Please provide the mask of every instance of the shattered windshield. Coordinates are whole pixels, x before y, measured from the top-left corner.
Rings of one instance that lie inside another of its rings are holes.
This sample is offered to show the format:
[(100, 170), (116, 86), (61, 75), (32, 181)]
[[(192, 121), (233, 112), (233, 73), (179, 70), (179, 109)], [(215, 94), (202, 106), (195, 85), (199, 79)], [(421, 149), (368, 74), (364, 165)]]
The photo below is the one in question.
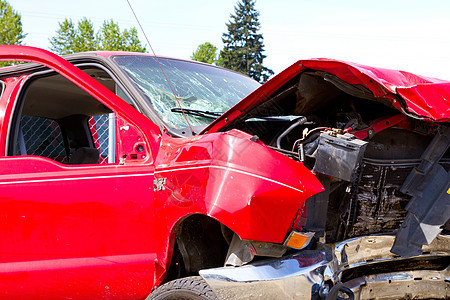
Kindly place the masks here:
[(170, 87), (171, 86), (188, 119), (191, 126), (206, 126), (219, 116), (260, 86), (260, 84), (249, 77), (227, 70), (203, 64), (172, 59), (159, 58), (160, 63), (170, 83), (169, 85), (155, 58), (148, 56), (115, 56), (114, 60), (135, 82), (143, 92), (158, 115), (169, 128), (176, 129), (182, 129), (188, 126)]

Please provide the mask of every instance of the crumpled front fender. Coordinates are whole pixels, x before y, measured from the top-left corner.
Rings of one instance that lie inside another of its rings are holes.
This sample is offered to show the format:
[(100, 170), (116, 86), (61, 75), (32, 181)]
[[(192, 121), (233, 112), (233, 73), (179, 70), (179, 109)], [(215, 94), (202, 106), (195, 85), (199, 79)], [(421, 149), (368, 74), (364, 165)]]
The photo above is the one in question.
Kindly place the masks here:
[(323, 187), (312, 173), (301, 164), (270, 149), (261, 142), (250, 140), (251, 136), (238, 130), (233, 130), (228, 132), (183, 139), (166, 139), (161, 148), (161, 155), (157, 161), (156, 179), (161, 178), (166, 184), (165, 189), (157, 192), (157, 200), (176, 215), (177, 220), (188, 214), (199, 213), (207, 215), (217, 220), (235, 232), (243, 239), (277, 243), (282, 243), (294, 220), (299, 209), (307, 198), (323, 190)]

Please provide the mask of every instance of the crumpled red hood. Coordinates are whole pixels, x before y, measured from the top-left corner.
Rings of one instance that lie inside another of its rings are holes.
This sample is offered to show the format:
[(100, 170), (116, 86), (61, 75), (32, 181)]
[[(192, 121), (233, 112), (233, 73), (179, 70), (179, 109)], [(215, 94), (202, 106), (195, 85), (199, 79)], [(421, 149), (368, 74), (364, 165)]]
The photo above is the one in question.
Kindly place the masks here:
[(450, 121), (450, 81), (417, 75), (407, 72), (366, 66), (354, 63), (322, 58), (316, 59), (300, 60), (277, 75), (241, 101), (208, 126), (203, 132), (215, 132), (228, 125), (241, 115), (270, 98), (273, 93), (294, 77), (306, 70), (312, 70), (323, 71), (334, 75), (346, 82), (353, 85), (361, 85), (366, 87), (377, 97), (383, 97), (391, 100), (392, 105), (400, 111), (405, 114), (430, 121), (445, 122)]

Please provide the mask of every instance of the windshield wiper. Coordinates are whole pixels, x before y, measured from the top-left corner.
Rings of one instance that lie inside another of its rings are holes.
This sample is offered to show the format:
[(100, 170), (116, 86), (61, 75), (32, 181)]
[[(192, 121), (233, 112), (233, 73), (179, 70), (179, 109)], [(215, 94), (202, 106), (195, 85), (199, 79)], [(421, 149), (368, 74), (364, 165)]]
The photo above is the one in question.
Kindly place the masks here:
[(205, 111), (201, 110), (191, 109), (182, 108), (184, 109), (178, 108), (173, 108), (172, 107), (171, 112), (180, 113), (184, 112), (186, 114), (198, 116), (211, 119), (215, 119), (222, 115), (224, 113), (216, 112)]

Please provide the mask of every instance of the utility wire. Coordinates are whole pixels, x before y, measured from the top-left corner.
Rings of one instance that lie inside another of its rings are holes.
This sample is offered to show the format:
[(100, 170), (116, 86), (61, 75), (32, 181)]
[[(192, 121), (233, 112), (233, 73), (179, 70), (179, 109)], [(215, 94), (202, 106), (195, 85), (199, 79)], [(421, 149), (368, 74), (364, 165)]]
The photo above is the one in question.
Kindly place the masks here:
[(140, 22), (129, 0), (127, 0), (127, 2), (139, 26), (151, 50), (169, 86), (174, 96), (174, 98), (178, 105), (185, 119), (187, 124), (191, 131), (192, 135), (195, 135), (195, 133), (189, 122), (184, 110), (170, 83), (170, 82), (167, 77), (152, 46)]

